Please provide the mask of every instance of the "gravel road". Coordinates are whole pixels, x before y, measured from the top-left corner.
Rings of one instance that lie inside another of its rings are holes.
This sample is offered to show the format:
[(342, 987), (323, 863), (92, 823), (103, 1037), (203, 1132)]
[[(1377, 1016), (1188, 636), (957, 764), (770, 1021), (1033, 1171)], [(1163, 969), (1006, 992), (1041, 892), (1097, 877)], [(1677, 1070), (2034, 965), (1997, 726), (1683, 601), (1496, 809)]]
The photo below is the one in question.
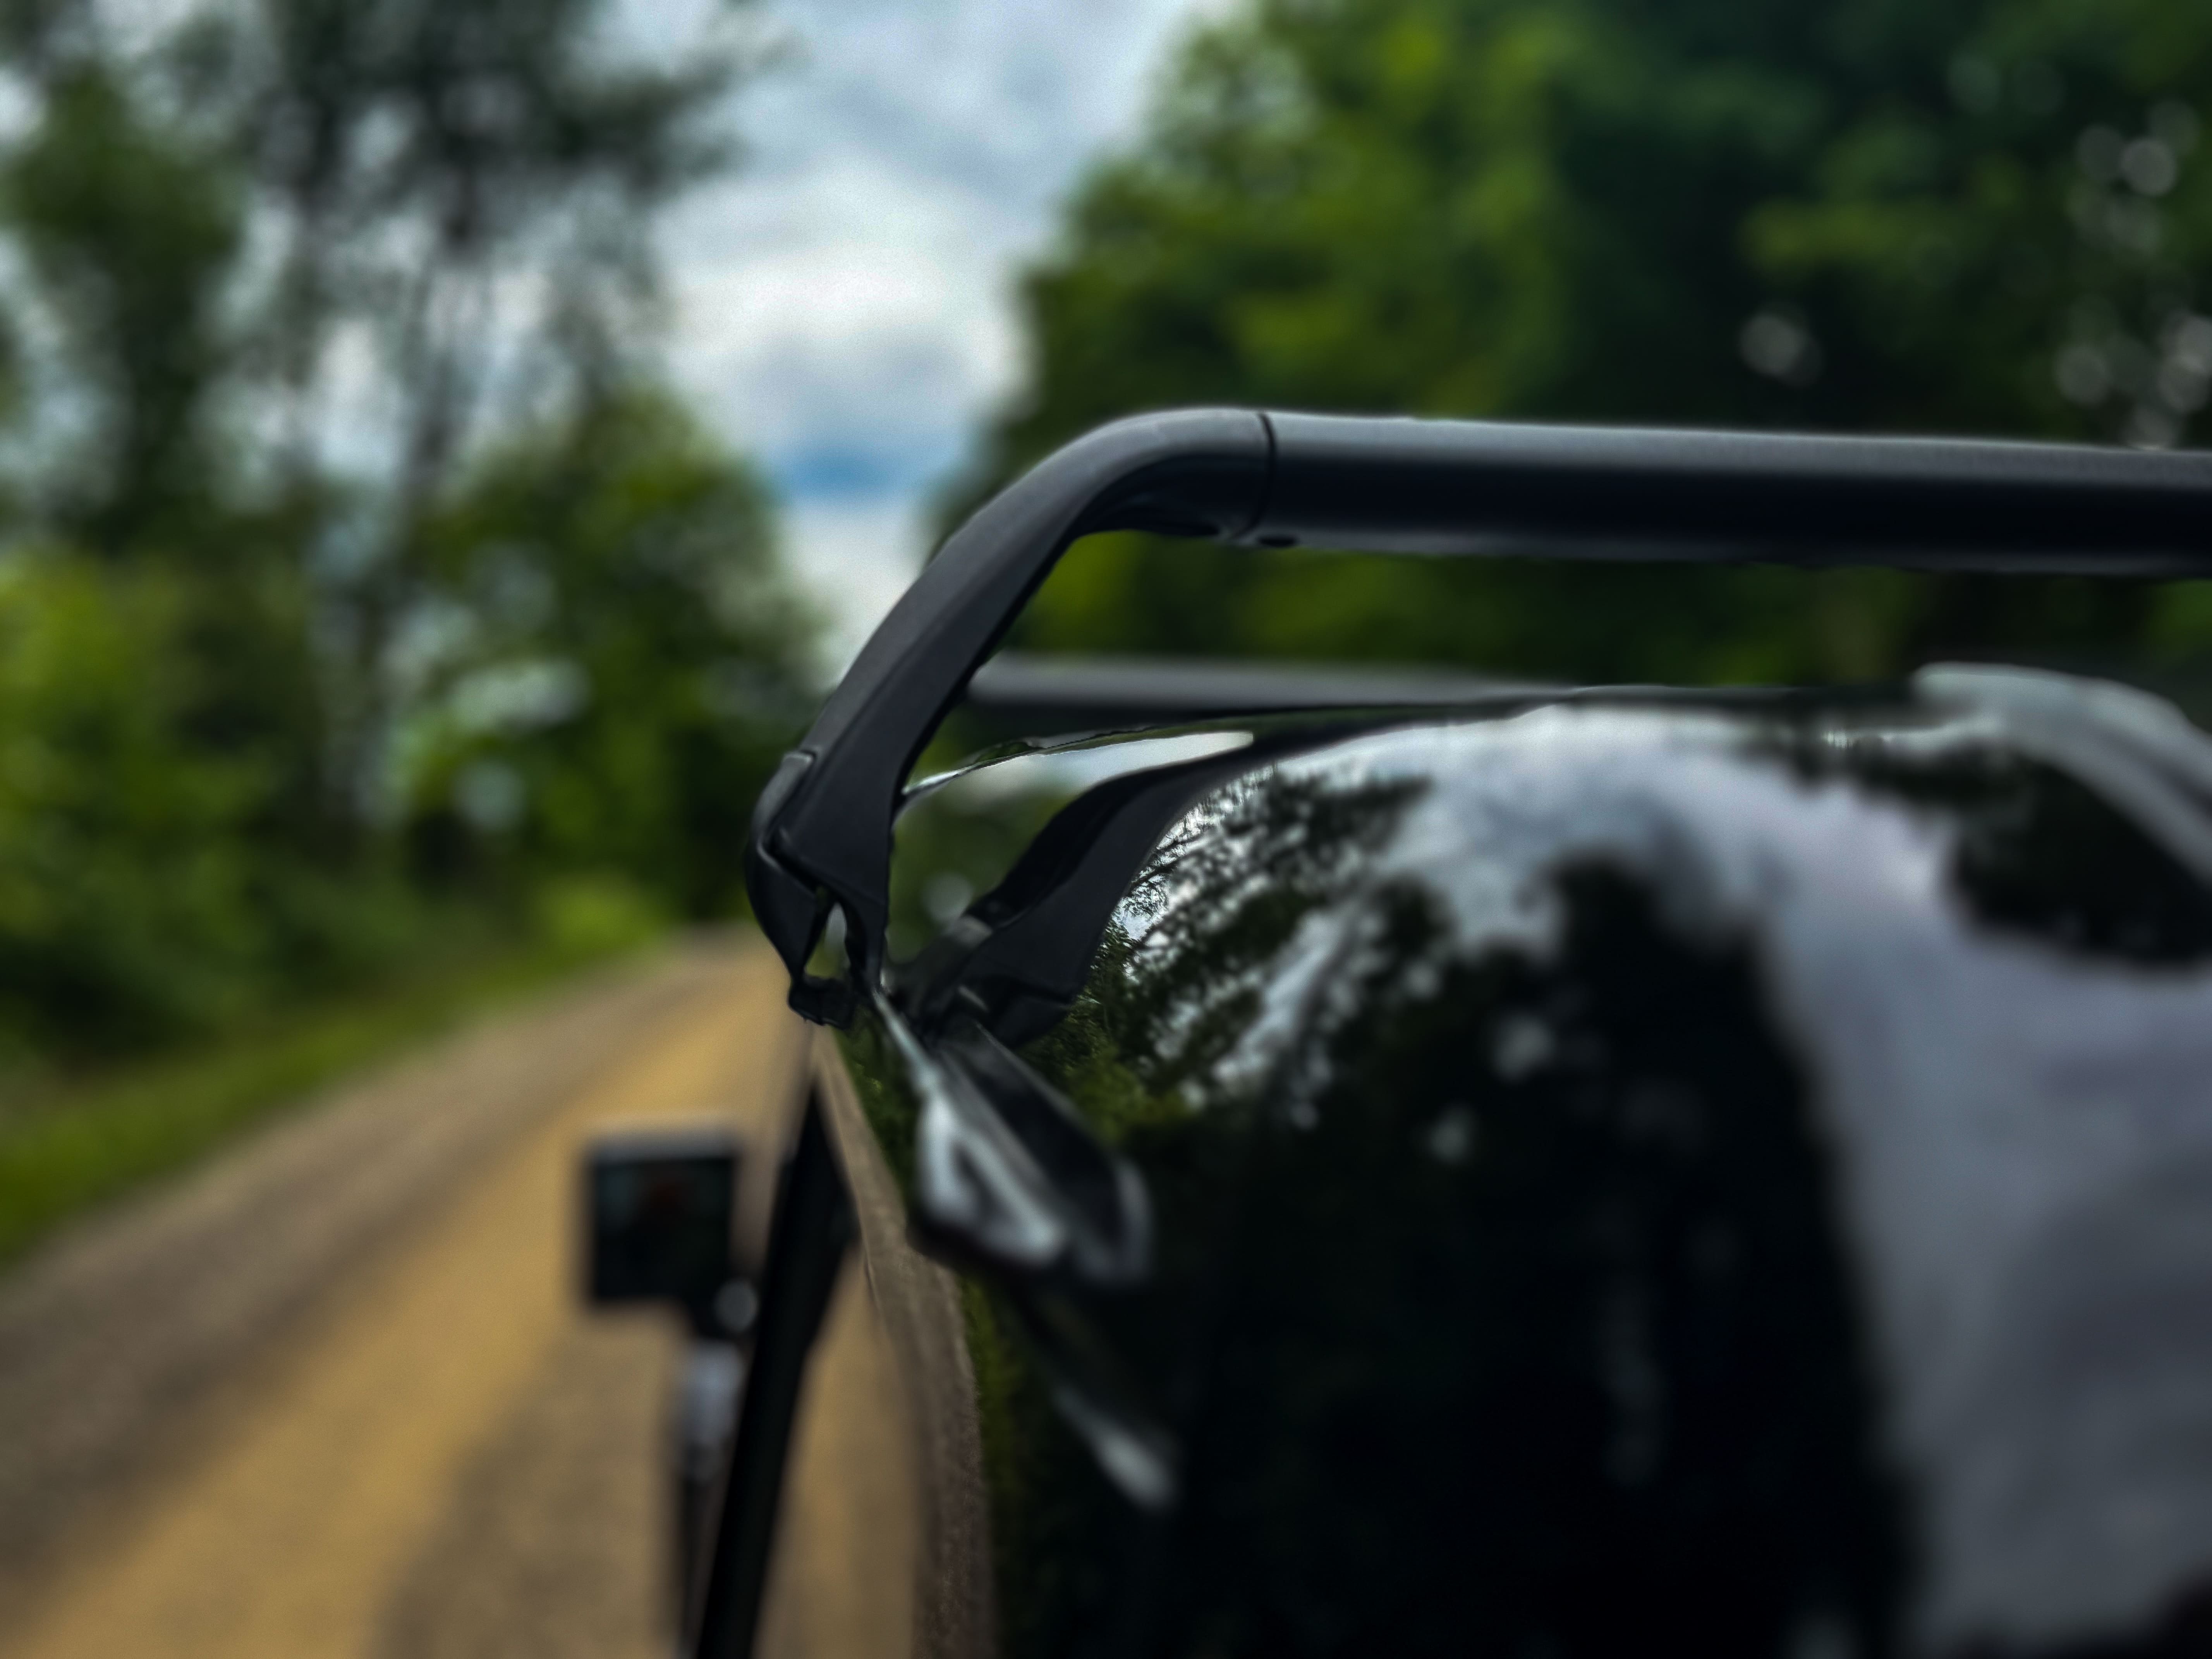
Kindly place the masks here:
[[(605, 975), (336, 1092), (204, 1167), (56, 1241), (0, 1285), (0, 1652), (24, 1659), (130, 1654), (147, 1659), (397, 1659), (400, 1656), (665, 1654), (661, 1434), (675, 1334), (653, 1316), (588, 1317), (574, 1305), (571, 1212), (577, 1143), (602, 1123), (718, 1115), (772, 1140), (805, 1049), (771, 957), (728, 943), (696, 945)], [(782, 1659), (899, 1650), (908, 1595), (877, 1591), (842, 1515), (897, 1482), (896, 1410), (862, 1276), (850, 1271), (843, 1283), (794, 1460), (793, 1518), (777, 1571), (822, 1595), (772, 1594), (765, 1647)]]

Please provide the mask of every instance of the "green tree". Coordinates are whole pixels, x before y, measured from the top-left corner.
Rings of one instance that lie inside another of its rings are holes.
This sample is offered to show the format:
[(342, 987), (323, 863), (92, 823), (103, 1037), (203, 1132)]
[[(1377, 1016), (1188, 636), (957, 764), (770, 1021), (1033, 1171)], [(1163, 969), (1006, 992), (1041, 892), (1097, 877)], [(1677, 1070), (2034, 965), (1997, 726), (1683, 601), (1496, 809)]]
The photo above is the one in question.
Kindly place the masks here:
[[(642, 393), (659, 323), (650, 221), (666, 201), (729, 161), (720, 100), (749, 66), (743, 33), (715, 27), (677, 54), (629, 58), (612, 46), (607, 0), (253, 0), (122, 20), (91, 0), (0, 5), (0, 72), (15, 112), (0, 151), (0, 1048), (101, 1049), (173, 1038), (394, 963), (439, 920), (410, 874), (491, 866), (512, 880), (428, 896), (474, 909), (574, 871), (630, 872), (665, 912), (727, 908), (750, 793), (793, 722), (811, 627), (777, 586), (764, 494), (664, 398)], [(498, 823), (501, 776), (526, 790), (527, 814)], [(566, 685), (582, 700), (550, 720)]]
[[(2198, 111), (2212, 100), (2212, 14), (2142, 0), (1261, 0), (1193, 40), (1144, 138), (1078, 193), (1060, 251), (1033, 270), (1024, 290), (1035, 370), (989, 447), (983, 472), (996, 480), (1088, 425), (1132, 410), (1207, 401), (1441, 415), (2183, 440), (2212, 382), (2212, 320), (2196, 309), (2212, 238), (2212, 171), (2197, 150)], [(1141, 547), (1076, 556), (1042, 594), (1025, 632), (1030, 643), (1437, 657), (1498, 668), (1620, 677), (1815, 678), (1881, 673), (1926, 652), (2017, 647), (2090, 653), (2140, 636), (2152, 601), (2142, 589), (1774, 573), (1356, 563)]]
[(657, 289), (650, 217), (674, 196), (729, 161), (720, 101), (750, 62), (740, 36), (707, 33), (670, 68), (610, 49), (606, 0), (279, 0), (189, 8), (167, 29), (121, 32), (88, 0), (0, 9), (0, 48), (29, 117), (27, 136), (0, 160), (0, 207), (33, 281), (13, 294), (29, 341), (22, 496), (33, 526), (115, 556), (180, 555), (203, 564), (273, 547), (315, 586), (332, 811), (343, 816), (374, 801), (369, 784), (396, 719), (389, 653), (424, 589), (422, 521), (487, 434), (514, 419), (592, 396), (651, 346)]
[(44, 118), (5, 163), (6, 221), (62, 326), (62, 374), (91, 404), (90, 416), (42, 502), (50, 519), (104, 552), (139, 546), (162, 534), (191, 533), (185, 516), (206, 506), (210, 475), (220, 464), (209, 418), (209, 403), (229, 363), (219, 306), (241, 240), (242, 181), (216, 156), (144, 120), (111, 74), (90, 65), (61, 78), (49, 91)]
[(425, 855), (450, 862), (486, 849), (527, 878), (580, 872), (623, 875), (676, 914), (713, 917), (742, 907), (737, 858), (755, 794), (808, 712), (814, 620), (781, 575), (766, 490), (665, 395), (623, 389), (508, 443), (459, 485), (427, 526), (440, 603), (422, 613), (418, 659), (425, 682), (399, 757)]
[(312, 860), (287, 823), (285, 753), (238, 730), (231, 683), (210, 672), (208, 594), (173, 564), (121, 568), (66, 550), (26, 549), (0, 561), (0, 1058), (124, 1048), (204, 1030), (344, 975), (350, 959), (374, 958), (407, 919), (392, 909), (390, 890)]

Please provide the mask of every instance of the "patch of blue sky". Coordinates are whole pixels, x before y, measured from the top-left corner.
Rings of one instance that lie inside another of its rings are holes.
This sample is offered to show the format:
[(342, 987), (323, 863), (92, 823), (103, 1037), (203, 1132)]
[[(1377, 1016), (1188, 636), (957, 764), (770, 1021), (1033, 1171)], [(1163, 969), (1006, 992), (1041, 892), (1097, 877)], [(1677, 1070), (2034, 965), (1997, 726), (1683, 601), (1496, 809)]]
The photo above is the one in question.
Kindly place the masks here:
[(935, 484), (957, 459), (957, 451), (944, 444), (917, 447), (878, 447), (824, 446), (784, 455), (769, 454), (761, 458), (777, 491), (786, 499), (830, 504), (851, 504), (908, 497)]

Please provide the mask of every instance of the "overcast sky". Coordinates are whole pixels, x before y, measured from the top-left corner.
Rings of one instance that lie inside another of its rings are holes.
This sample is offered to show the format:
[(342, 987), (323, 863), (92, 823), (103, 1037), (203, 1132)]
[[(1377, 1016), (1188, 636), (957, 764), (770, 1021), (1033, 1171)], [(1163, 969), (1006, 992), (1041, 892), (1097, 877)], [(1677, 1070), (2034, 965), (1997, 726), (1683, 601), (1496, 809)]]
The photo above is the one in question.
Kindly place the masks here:
[(1219, 0), (762, 0), (790, 47), (784, 64), (742, 94), (736, 118), (751, 155), (738, 174), (690, 199), (667, 222), (665, 247), (678, 312), (674, 370), (727, 434), (763, 463), (784, 497), (787, 548), (809, 582), (835, 609), (841, 663), (905, 585), (922, 556), (921, 509), (1019, 371), (1010, 285), (1022, 262), (1049, 242), (1058, 204), (1087, 161), (1133, 131), (1174, 42)]

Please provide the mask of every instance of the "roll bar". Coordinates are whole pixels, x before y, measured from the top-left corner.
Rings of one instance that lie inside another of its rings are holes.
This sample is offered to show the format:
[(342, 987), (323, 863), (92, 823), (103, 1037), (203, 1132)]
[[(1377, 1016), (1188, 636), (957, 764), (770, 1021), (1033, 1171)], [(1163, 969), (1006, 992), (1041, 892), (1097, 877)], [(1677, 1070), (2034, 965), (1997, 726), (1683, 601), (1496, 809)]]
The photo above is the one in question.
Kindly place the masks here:
[[(1084, 535), (1127, 529), (1267, 547), (1315, 545), (1383, 552), (1904, 567), (1926, 569), (2163, 577), (2212, 574), (2212, 456), (2008, 442), (1561, 427), (1199, 410), (1139, 416), (1105, 426), (1059, 450), (985, 505), (950, 538), (875, 631), (801, 743), (779, 766), (756, 805), (746, 856), (746, 881), (758, 921), (793, 974), (793, 1006), (812, 1018), (842, 1024), (883, 966), (891, 828), (905, 780), (924, 744), (1061, 554)], [(826, 981), (805, 971), (833, 905), (846, 919), (847, 978)]]

